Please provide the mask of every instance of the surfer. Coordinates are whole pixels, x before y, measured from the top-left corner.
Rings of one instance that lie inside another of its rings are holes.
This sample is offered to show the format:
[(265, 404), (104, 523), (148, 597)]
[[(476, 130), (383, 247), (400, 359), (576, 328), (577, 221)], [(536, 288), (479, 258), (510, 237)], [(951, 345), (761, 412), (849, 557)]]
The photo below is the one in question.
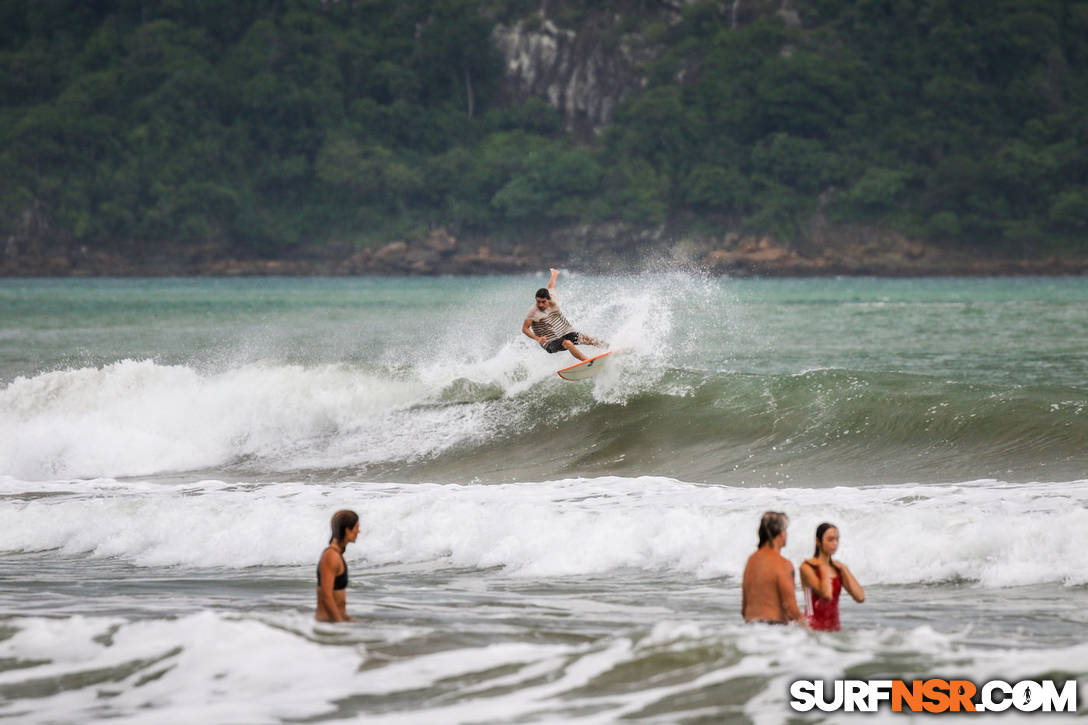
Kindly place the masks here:
[(346, 589), (348, 582), (348, 570), (343, 554), (348, 544), (355, 541), (359, 532), (359, 517), (355, 512), (348, 510), (339, 510), (333, 516), (330, 523), (332, 535), (329, 541), (329, 545), (322, 554), (317, 569), (317, 606), (315, 620), (329, 622), (354, 621), (346, 612)]
[(786, 543), (786, 530), (788, 526), (788, 518), (784, 513), (768, 511), (763, 516), (758, 529), (759, 541), (757, 551), (750, 556), (744, 570), (742, 582), (742, 616), (746, 622), (784, 624), (794, 621), (804, 622), (796, 601), (793, 565), (779, 553)]
[(805, 601), (805, 616), (811, 629), (825, 631), (840, 631), (839, 608), (840, 590), (845, 589), (859, 604), (865, 600), (864, 590), (844, 564), (831, 559), (837, 551), (839, 542), (839, 531), (835, 525), (824, 522), (816, 528), (816, 545), (814, 555), (801, 564), (800, 571)]
[(535, 303), (529, 310), (522, 326), (522, 333), (539, 343), (548, 353), (555, 353), (565, 349), (577, 359), (583, 361), (587, 358), (575, 345), (581, 344), (600, 347), (607, 347), (607, 343), (576, 331), (560, 311), (554, 284), (560, 271), (550, 268), (551, 277), (547, 288), (540, 288), (535, 294)]

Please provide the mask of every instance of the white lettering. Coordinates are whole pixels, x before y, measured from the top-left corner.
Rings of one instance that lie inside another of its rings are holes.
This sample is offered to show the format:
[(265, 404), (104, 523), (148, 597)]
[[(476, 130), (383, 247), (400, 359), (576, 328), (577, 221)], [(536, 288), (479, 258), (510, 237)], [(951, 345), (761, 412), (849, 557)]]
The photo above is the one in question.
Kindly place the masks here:
[(1062, 712), (1077, 712), (1077, 680), (1067, 680), (1064, 684), (1060, 694), (1054, 681), (1047, 680), (1042, 683), (1044, 694), (1044, 711), (1049, 712), (1053, 711)]
[(864, 681), (854, 680), (845, 681), (845, 709), (847, 712), (862, 711), (867, 711), (867, 695), (868, 687)]
[(879, 710), (880, 703), (884, 701), (890, 701), (891, 690), (893, 684), (891, 680), (869, 680), (870, 689), (868, 700), (868, 707), (866, 711), (871, 712), (875, 712)]
[(826, 681), (819, 681), (819, 693), (817, 701), (817, 706), (821, 711), (828, 712), (833, 712), (838, 710), (843, 707), (844, 701), (844, 694), (843, 681), (837, 679), (833, 684), (833, 690), (834, 696), (832, 700), (827, 700), (826, 685)]
[(1039, 709), (1042, 705), (1042, 689), (1040, 685), (1033, 681), (1027, 680), (1018, 682), (1013, 688), (1012, 698), (1015, 708), (1022, 712), (1033, 712)]
[[(1001, 712), (1007, 710), (1012, 704), (1012, 687), (1007, 682), (999, 680), (994, 680), (989, 682), (982, 688), (981, 695), (981, 701), (982, 707), (975, 708), (985, 711)], [(995, 700), (993, 696), (995, 691), (1003, 694), (1002, 700)]]
[[(816, 708), (824, 712), (878, 712), (883, 702), (890, 702), (896, 680), (797, 680), (790, 684), (791, 708), (799, 712), (808, 712)], [(1063, 682), (1060, 689), (1054, 680), (1035, 681), (1025, 680), (1012, 684), (1002, 680), (994, 680), (984, 683), (979, 691), (978, 701), (973, 704), (975, 712), (1001, 712), (1014, 708), (1021, 712), (1078, 712), (1078, 681), (1074, 679)], [(954, 705), (963, 685), (974, 686), (969, 683), (961, 683), (950, 689)]]
[(815, 693), (816, 687), (813, 681), (798, 680), (792, 683), (790, 687), (790, 694), (793, 699), (790, 704), (795, 711), (804, 712), (810, 711), (816, 704), (816, 698)]

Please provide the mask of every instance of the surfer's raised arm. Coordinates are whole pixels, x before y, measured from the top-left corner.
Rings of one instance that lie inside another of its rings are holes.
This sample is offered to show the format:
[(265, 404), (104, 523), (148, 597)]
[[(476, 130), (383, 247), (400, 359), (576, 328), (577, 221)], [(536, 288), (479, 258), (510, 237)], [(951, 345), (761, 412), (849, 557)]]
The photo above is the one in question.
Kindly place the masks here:
[(555, 286), (556, 280), (559, 274), (559, 270), (554, 268), (550, 268), (550, 272), (551, 276), (547, 288), (551, 291), (555, 291)]

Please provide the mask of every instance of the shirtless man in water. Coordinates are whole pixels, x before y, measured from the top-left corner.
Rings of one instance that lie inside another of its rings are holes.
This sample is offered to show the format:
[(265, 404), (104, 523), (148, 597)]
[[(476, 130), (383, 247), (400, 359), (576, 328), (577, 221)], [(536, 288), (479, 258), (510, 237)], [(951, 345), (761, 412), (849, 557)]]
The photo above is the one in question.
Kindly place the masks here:
[(742, 615), (745, 621), (774, 624), (784, 624), (795, 621), (805, 623), (796, 601), (793, 565), (779, 553), (786, 543), (787, 515), (777, 512), (766, 512), (762, 517), (759, 528), (759, 548), (749, 557), (744, 571), (742, 583)]
[(608, 344), (576, 331), (560, 311), (554, 284), (560, 271), (550, 268), (551, 277), (547, 288), (541, 288), (536, 293), (534, 306), (530, 308), (522, 327), (523, 334), (537, 342), (549, 353), (555, 353), (565, 349), (577, 359), (583, 361), (588, 358), (575, 345), (581, 344), (607, 348)]

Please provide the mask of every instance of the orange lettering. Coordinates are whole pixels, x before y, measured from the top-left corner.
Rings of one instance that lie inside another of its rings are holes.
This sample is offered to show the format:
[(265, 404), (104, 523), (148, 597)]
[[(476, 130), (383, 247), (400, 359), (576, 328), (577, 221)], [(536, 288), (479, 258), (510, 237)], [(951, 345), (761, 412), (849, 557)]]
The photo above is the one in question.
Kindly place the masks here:
[(949, 697), (947, 693), (949, 688), (949, 683), (942, 679), (931, 679), (924, 682), (922, 690), (924, 696), (929, 701), (923, 703), (923, 708), (926, 712), (935, 713), (941, 713), (949, 710)]
[(892, 685), (891, 702), (892, 711), (901, 712), (905, 700), (910, 711), (917, 712), (921, 710), (923, 706), (922, 687), (922, 681), (918, 680), (913, 680), (910, 688), (903, 680), (895, 680)]
[(975, 712), (975, 707), (971, 699), (976, 693), (976, 686), (972, 682), (965, 680), (953, 680), (949, 682), (950, 696), (950, 707), (953, 712), (959, 712), (962, 706), (963, 711), (971, 712)]

